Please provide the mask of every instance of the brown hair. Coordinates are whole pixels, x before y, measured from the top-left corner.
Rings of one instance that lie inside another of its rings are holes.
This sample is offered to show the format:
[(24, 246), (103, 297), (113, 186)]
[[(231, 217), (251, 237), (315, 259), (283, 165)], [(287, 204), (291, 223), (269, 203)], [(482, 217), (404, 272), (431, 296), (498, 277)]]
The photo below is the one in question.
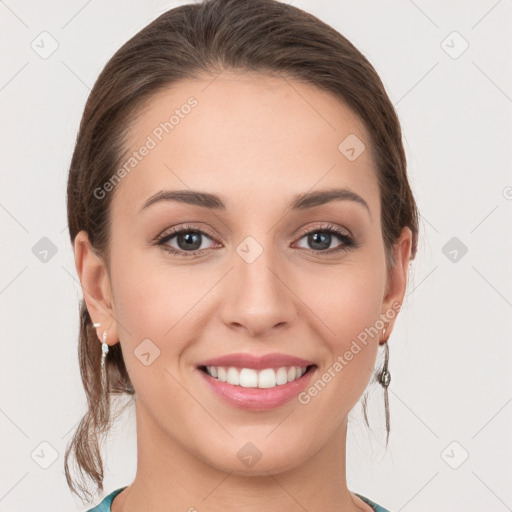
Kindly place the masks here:
[[(108, 246), (112, 192), (99, 201), (94, 192), (114, 175), (127, 151), (126, 143), (129, 131), (141, 109), (156, 93), (179, 81), (207, 74), (214, 75), (226, 69), (261, 72), (301, 81), (333, 94), (356, 113), (363, 122), (369, 134), (369, 144), (377, 172), (381, 203), (382, 232), (388, 271), (393, 267), (393, 247), (403, 227), (408, 226), (413, 232), (412, 259), (416, 255), (418, 234), (418, 212), (406, 173), (406, 160), (399, 121), (393, 106), (376, 71), (364, 56), (340, 33), (314, 16), (291, 5), (274, 0), (207, 0), (202, 3), (183, 5), (165, 12), (130, 39), (112, 56), (97, 79), (85, 106), (70, 167), (67, 191), (67, 210), (69, 231), (72, 244), (78, 232), (85, 229), (95, 252), (104, 259), (109, 272)], [(69, 488), (76, 493), (90, 494), (86, 487), (73, 481), (69, 469), (69, 455), (74, 454), (82, 477), (86, 474), (96, 485), (96, 491), (103, 491), (103, 466), (100, 450), (100, 437), (108, 432), (112, 424), (110, 398), (135, 394), (124, 363), (119, 342), (111, 347), (105, 363), (107, 372), (107, 392), (102, 391), (100, 367), (101, 350), (85, 301), (80, 301), (79, 359), (81, 375), (88, 402), (88, 408), (65, 452), (65, 472)]]

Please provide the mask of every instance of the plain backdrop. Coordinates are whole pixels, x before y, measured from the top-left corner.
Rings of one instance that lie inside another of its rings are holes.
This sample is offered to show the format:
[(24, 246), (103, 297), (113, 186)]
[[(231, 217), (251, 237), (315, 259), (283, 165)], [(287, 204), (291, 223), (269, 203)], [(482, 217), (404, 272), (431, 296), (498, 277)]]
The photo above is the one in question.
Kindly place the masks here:
[[(294, 0), (292, 4), (311, 12), (337, 29), (359, 48), (379, 72), (402, 122), (410, 179), (421, 213), (419, 253), (413, 264), (407, 297), (390, 341), (391, 385), (389, 391), (392, 434), (386, 451), (381, 387), (373, 387), (369, 407), (372, 430), (366, 428), (358, 405), (352, 412), (348, 437), (348, 483), (351, 490), (361, 493), (395, 512), (458, 512), (503, 511), (512, 509), (512, 339), (512, 236), (512, 139), (512, 4), (510, 0), (431, 1), (421, 0)], [(65, 194), (68, 167), (83, 107), (89, 91), (108, 58), (129, 38), (164, 11), (183, 2), (100, 0), (1, 1), (0, 6), (0, 40), (1, 164), (0, 217), (2, 242), (0, 276), (1, 340), (0, 407), (0, 511), (7, 512), (83, 510), (89, 508), (70, 493), (63, 475), (64, 449), (86, 406), (77, 357), (79, 287), (67, 230)], [(129, 411), (113, 431), (106, 448), (106, 493), (131, 482), (135, 473), (136, 449), (133, 413)]]

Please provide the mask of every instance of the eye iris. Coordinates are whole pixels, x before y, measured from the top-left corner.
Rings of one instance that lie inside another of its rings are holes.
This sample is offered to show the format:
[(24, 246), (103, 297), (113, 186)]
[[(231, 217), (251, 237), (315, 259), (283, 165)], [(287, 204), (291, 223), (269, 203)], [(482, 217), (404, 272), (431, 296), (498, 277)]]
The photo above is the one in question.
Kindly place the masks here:
[[(177, 239), (178, 245), (181, 249), (186, 249), (197, 250), (201, 246), (200, 233), (192, 232), (184, 232), (186, 233), (181, 233), (177, 235)], [(182, 244), (183, 240), (186, 243)]]
[[(329, 233), (321, 232), (317, 232), (309, 235), (308, 239), (311, 244), (312, 242), (313, 248), (322, 249), (320, 250), (327, 249), (330, 245), (332, 235)], [(317, 245), (314, 244), (320, 244), (320, 247)]]

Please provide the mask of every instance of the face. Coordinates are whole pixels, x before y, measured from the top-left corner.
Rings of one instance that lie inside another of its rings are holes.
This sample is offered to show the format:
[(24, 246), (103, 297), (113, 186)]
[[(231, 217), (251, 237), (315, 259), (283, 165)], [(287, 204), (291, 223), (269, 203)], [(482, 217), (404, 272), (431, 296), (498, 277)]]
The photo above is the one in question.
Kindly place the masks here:
[[(348, 414), (366, 388), (375, 363), (381, 333), (363, 336), (373, 327), (380, 331), (385, 314), (392, 327), (397, 311), (389, 312), (404, 296), (406, 263), (394, 274), (387, 275), (381, 228), (379, 191), (367, 134), (358, 117), (332, 95), (296, 81), (225, 71), (219, 76), (181, 82), (153, 97), (130, 130), (129, 156), (138, 151), (137, 162), (112, 191), (109, 290), (114, 321), (109, 332), (109, 343), (120, 341), (125, 362), (136, 392), (138, 416), (148, 429), (158, 430), (170, 445), (176, 445), (213, 467), (226, 471), (253, 474), (292, 468), (319, 451), (342, 427)], [(289, 359), (263, 361), (262, 368), (275, 368), (277, 378), (292, 381), (273, 386), (271, 371), (257, 373), (255, 360), (224, 363), (231, 385), (206, 374), (199, 366), (209, 360), (234, 354), (258, 357), (276, 353)], [(240, 449), (258, 451), (264, 456), (252, 468), (245, 464), (239, 454)], [(309, 371), (293, 382), (292, 358), (300, 358)], [(336, 189), (337, 194), (309, 199), (304, 196)], [(253, 376), (265, 383), (268, 376), (271, 387), (253, 388)], [(341, 144), (350, 135), (357, 158)], [(161, 192), (185, 191), (188, 195), (160, 197)], [(201, 202), (195, 192), (217, 196)], [(407, 262), (407, 242), (398, 260)], [(245, 385), (233, 385), (239, 377)]]

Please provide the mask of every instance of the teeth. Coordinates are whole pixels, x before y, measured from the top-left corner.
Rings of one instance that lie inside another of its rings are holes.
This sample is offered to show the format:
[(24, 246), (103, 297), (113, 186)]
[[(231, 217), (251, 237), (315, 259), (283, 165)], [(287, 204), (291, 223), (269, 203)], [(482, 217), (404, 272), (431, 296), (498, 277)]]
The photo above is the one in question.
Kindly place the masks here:
[(305, 373), (307, 368), (294, 366), (288, 367), (282, 367), (275, 369), (269, 368), (258, 371), (254, 369), (246, 368), (223, 367), (207, 366), (206, 369), (208, 374), (212, 377), (232, 385), (250, 388), (271, 388), (291, 382), (299, 378)]

